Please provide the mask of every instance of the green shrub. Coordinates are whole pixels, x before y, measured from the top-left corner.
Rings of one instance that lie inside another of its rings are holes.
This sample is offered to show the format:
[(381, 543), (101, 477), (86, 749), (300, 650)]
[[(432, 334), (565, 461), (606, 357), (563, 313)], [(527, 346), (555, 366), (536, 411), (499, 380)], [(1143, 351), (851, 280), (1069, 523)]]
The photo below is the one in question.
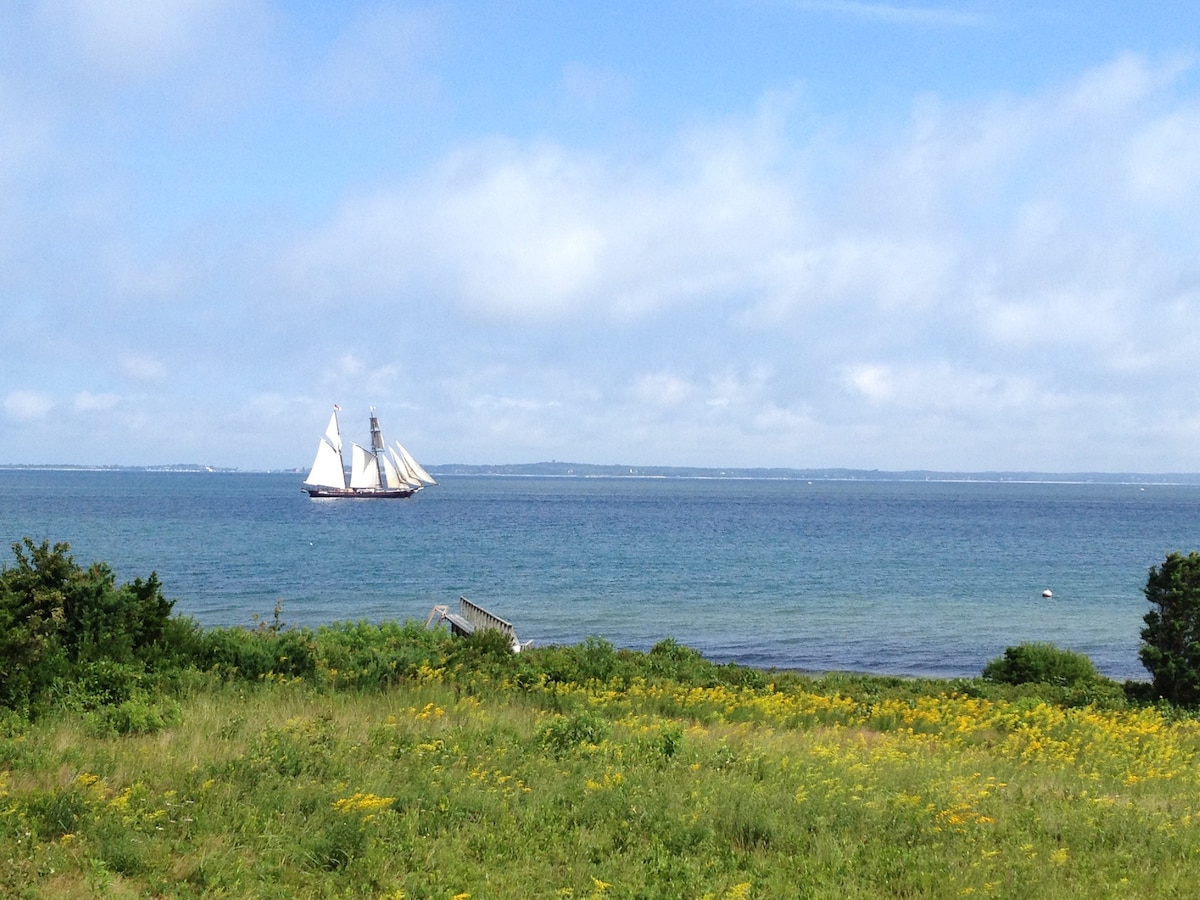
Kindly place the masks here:
[(670, 723), (661, 727), (659, 735), (659, 749), (663, 757), (667, 759), (674, 757), (683, 744), (684, 734), (683, 726), (679, 723)]
[(431, 630), (411, 621), (402, 625), (391, 620), (376, 625), (360, 621), (352, 623), (335, 623), (319, 628), (313, 638), (316, 656), (320, 667), (327, 673), (332, 673), (334, 685), (367, 688), (386, 687), (415, 674), (423, 664), (436, 669), (444, 664), (451, 638), (445, 629)]
[(648, 673), (664, 678), (691, 684), (701, 684), (714, 682), (716, 666), (705, 658), (697, 651), (679, 643), (672, 637), (657, 642), (648, 652), (645, 663)]
[(32, 795), (28, 803), (30, 819), (38, 836), (45, 841), (56, 840), (67, 834), (74, 833), (89, 814), (86, 799), (81, 792), (73, 786), (69, 788), (38, 792)]
[(638, 666), (635, 660), (640, 654), (634, 654), (627, 651), (618, 652), (612, 643), (602, 638), (590, 636), (581, 644), (566, 646), (552, 646), (535, 649), (527, 655), (535, 661), (550, 682), (584, 684), (591, 682), (606, 684), (616, 678), (627, 679), (636, 673)]
[(367, 846), (367, 835), (361, 819), (347, 817), (332, 818), (304, 841), (305, 856), (313, 867), (332, 872), (343, 869), (364, 853)]
[(1002, 657), (990, 661), (983, 670), (982, 675), (984, 679), (992, 682), (1015, 685), (1026, 684), (1045, 684), (1066, 687), (1072, 687), (1095, 682), (1101, 679), (1092, 661), (1085, 655), (1058, 648), (1052, 644), (1036, 642), (1006, 648)]
[(556, 715), (541, 727), (537, 736), (540, 744), (560, 756), (581, 746), (598, 744), (609, 736), (611, 728), (607, 720), (590, 711), (583, 711), (570, 716)]
[(31, 716), (71, 692), (92, 704), (121, 703), (142, 685), (144, 676), (151, 671), (184, 664), (190, 651), (183, 644), (194, 639), (195, 627), (185, 622), (171, 624), (172, 601), (165, 598), (155, 574), (118, 586), (108, 565), (94, 562), (86, 571), (73, 561), (66, 543), (36, 545), (29, 537), (20, 542), (12, 545), (17, 565), (0, 568), (0, 706)]
[(1141, 661), (1152, 676), (1153, 687), (1158, 696), (1178, 705), (1193, 706), (1200, 703), (1200, 554), (1193, 552), (1186, 556), (1179, 553), (1170, 553), (1161, 565), (1150, 569), (1144, 593), (1147, 600), (1155, 607), (1144, 616), (1145, 627), (1142, 631)]
[(104, 706), (88, 714), (87, 726), (90, 733), (97, 736), (106, 735), (151, 734), (181, 723), (181, 710), (179, 704), (171, 698), (153, 698), (144, 693), (140, 693), (116, 705)]
[(257, 680), (271, 674), (293, 677), (305, 677), (311, 675), (316, 667), (315, 645), (311, 633), (304, 629), (291, 629), (280, 631), (262, 627), (252, 629), (233, 627), (211, 629), (200, 643), (196, 661), (201, 668), (214, 671), (225, 679)]
[(479, 629), (468, 635), (454, 640), (448, 647), (447, 665), (460, 667), (464, 670), (494, 675), (505, 675), (511, 668), (515, 657), (510, 636), (501, 631), (493, 629)]

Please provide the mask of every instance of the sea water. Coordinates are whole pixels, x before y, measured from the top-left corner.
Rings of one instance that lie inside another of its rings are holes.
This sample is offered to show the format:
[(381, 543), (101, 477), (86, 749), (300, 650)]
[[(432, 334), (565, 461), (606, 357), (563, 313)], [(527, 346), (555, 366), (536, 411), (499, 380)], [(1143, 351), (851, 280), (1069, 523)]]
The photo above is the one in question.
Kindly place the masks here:
[(574, 643), (596, 635), (620, 647), (644, 649), (669, 636), (717, 661), (816, 671), (846, 670), (899, 675), (973, 676), (1009, 645), (1044, 640), (1089, 655), (1104, 674), (1119, 679), (1147, 677), (1137, 658), (1147, 571), (1170, 551), (1200, 549), (1200, 487), (1175, 485), (446, 476), (410, 500), (312, 500), (301, 489), (302, 474), (278, 474), (0, 469), (0, 538), (68, 541), (77, 563), (108, 562), (121, 582), (157, 573), (177, 611), (207, 626), (251, 624), (256, 616), (269, 621), (278, 602), (285, 624), (311, 626), (350, 620), (425, 620), (435, 604), (455, 605), (461, 594), (514, 623), (520, 639), (542, 644)]

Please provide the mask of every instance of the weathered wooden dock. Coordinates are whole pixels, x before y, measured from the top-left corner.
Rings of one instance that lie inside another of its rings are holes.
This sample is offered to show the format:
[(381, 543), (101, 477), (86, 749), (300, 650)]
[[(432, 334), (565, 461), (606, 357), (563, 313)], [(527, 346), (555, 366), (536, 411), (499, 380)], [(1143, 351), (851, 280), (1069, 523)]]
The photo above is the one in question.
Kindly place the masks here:
[(524, 646), (528, 646), (530, 642), (521, 643), (512, 624), (471, 601), (463, 595), (459, 597), (459, 612), (451, 612), (448, 605), (439, 605), (434, 607), (427, 622), (427, 627), (436, 620), (438, 624), (443, 621), (447, 622), (453, 634), (460, 636), (470, 635), (477, 630), (494, 630), (502, 632), (508, 636), (515, 651), (519, 652)]

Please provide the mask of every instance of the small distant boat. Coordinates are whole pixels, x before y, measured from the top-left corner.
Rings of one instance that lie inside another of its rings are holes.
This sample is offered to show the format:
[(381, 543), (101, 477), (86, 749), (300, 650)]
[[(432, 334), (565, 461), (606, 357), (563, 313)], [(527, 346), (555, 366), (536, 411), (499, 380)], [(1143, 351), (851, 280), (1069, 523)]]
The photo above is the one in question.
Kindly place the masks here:
[(373, 406), (370, 415), (371, 449), (351, 443), (351, 464), (348, 480), (343, 455), (343, 445), (338, 419), (339, 406), (335, 405), (325, 432), (319, 443), (315, 460), (303, 488), (312, 498), (356, 498), (401, 499), (411, 497), (425, 485), (433, 485), (437, 483), (397, 440), (392, 448), (386, 445)]

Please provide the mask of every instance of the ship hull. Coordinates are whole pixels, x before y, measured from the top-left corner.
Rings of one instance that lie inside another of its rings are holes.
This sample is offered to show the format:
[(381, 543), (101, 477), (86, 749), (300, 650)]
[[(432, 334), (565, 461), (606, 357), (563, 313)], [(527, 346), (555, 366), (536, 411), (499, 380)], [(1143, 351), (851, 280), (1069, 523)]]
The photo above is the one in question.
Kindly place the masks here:
[(371, 449), (353, 443), (348, 478), (343, 453), (343, 442), (337, 414), (341, 407), (335, 405), (324, 434), (320, 440), (312, 467), (301, 488), (313, 499), (405, 499), (413, 496), (425, 484), (437, 484), (397, 441), (395, 448), (387, 447), (373, 407), (370, 414)]
[(307, 492), (311, 498), (368, 499), (403, 499), (411, 497), (417, 492), (418, 488), (346, 488), (311, 486), (307, 486), (302, 489)]

